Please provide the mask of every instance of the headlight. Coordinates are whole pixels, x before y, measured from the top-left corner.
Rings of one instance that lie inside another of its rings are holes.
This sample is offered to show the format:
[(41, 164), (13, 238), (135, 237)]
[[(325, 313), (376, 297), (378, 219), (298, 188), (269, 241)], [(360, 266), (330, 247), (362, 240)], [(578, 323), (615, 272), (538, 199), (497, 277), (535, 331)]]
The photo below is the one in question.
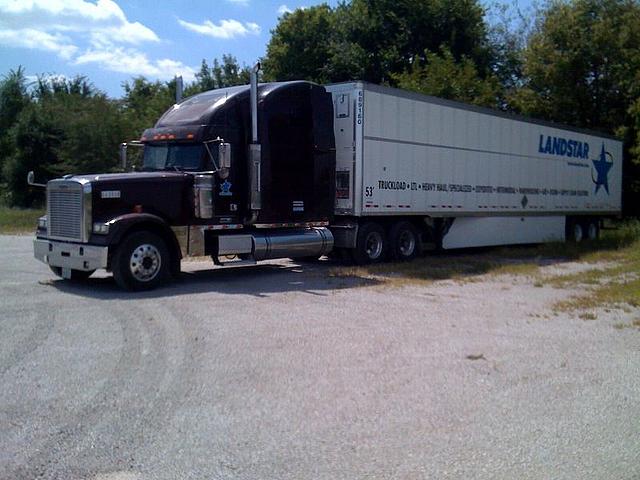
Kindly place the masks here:
[(93, 233), (103, 235), (105, 235), (109, 233), (109, 225), (104, 223), (94, 223), (93, 226)]
[(39, 230), (46, 230), (47, 228), (47, 217), (46, 215), (39, 218), (38, 217), (38, 222), (37, 226)]

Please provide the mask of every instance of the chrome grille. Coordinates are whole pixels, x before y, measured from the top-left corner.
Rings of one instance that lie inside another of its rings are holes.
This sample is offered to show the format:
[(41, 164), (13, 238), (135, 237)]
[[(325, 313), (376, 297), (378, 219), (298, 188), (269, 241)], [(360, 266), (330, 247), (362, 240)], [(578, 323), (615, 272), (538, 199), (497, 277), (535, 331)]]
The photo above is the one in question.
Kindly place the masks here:
[(83, 202), (83, 188), (80, 183), (72, 181), (53, 181), (49, 183), (47, 199), (48, 229), (48, 236), (51, 238), (79, 241), (83, 241), (84, 237)]

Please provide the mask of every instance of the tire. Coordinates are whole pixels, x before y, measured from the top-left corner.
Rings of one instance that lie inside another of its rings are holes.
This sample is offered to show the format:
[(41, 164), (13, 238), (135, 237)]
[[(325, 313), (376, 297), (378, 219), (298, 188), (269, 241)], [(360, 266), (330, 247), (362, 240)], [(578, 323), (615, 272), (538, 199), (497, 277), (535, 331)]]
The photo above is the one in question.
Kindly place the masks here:
[(585, 232), (586, 230), (586, 238), (590, 241), (594, 241), (598, 239), (600, 234), (600, 228), (598, 220), (592, 220), (587, 222)]
[[(87, 280), (96, 270), (85, 271), (72, 269), (71, 272), (71, 278), (68, 280), (75, 282), (81, 282)], [(50, 270), (58, 277), (63, 278), (62, 271), (62, 267), (50, 266)]]
[(415, 258), (420, 252), (420, 238), (418, 230), (414, 225), (407, 221), (401, 221), (393, 225), (390, 233), (389, 246), (392, 259), (396, 261), (409, 261)]
[(574, 243), (578, 243), (582, 242), (585, 236), (585, 229), (583, 224), (577, 221), (573, 221), (570, 226), (568, 233), (568, 237), (570, 241)]
[(117, 249), (113, 257), (112, 268), (114, 278), (118, 286), (126, 290), (139, 291), (152, 289), (170, 279), (171, 259), (165, 241), (159, 236), (153, 233), (142, 231), (133, 233), (126, 237)]
[(356, 244), (356, 248), (353, 250), (352, 255), (354, 262), (359, 265), (382, 262), (385, 258), (387, 247), (387, 242), (384, 230), (379, 224), (372, 222), (368, 222), (359, 227)]

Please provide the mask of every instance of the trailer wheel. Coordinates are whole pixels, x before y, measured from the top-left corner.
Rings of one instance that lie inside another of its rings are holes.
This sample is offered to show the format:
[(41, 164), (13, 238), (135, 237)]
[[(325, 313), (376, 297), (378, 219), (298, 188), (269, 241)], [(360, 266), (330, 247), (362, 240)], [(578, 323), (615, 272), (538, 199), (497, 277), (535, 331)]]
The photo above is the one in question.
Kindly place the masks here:
[(139, 231), (127, 236), (115, 252), (113, 259), (113, 273), (116, 283), (123, 289), (136, 291), (153, 289), (169, 278), (171, 262), (167, 246), (163, 239), (154, 233)]
[[(74, 282), (80, 282), (85, 280), (89, 278), (96, 270), (85, 271), (73, 269), (71, 271), (71, 276), (70, 280)], [(64, 279), (62, 272), (62, 267), (50, 266), (50, 270), (57, 276)]]
[(401, 221), (393, 225), (390, 234), (390, 247), (392, 259), (398, 261), (410, 261), (418, 255), (420, 248), (420, 242), (419, 233), (416, 227), (408, 221)]
[(585, 230), (583, 226), (580, 222), (576, 221), (572, 223), (572, 224), (570, 232), (570, 240), (574, 242), (575, 243), (580, 243), (584, 238), (584, 230)]
[(600, 231), (599, 224), (597, 220), (592, 220), (587, 223), (586, 234), (587, 239), (592, 240), (590, 241), (597, 240), (599, 237)]
[(385, 233), (381, 226), (373, 222), (369, 222), (362, 225), (359, 229), (356, 243), (356, 247), (353, 252), (353, 258), (356, 264), (361, 265), (380, 262), (384, 259), (387, 247)]

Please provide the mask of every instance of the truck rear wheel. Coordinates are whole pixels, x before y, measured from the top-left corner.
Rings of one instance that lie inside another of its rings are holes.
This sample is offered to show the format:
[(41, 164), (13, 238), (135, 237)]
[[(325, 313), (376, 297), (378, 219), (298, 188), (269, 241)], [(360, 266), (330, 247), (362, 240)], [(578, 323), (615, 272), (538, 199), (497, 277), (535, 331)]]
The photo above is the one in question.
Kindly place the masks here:
[(599, 224), (597, 220), (590, 220), (587, 224), (586, 231), (586, 235), (587, 239), (592, 240), (597, 240), (599, 237), (600, 233), (600, 229)]
[(170, 261), (168, 249), (163, 239), (154, 233), (141, 231), (134, 233), (126, 237), (116, 251), (113, 260), (113, 273), (116, 283), (123, 289), (136, 291), (153, 289), (168, 279), (170, 271)]
[(393, 225), (390, 234), (390, 247), (392, 259), (398, 261), (409, 261), (416, 257), (420, 249), (420, 242), (419, 233), (416, 227), (408, 221), (401, 221)]
[(374, 222), (368, 222), (359, 227), (356, 245), (352, 255), (356, 264), (361, 265), (380, 262), (384, 259), (387, 247), (387, 243), (385, 233), (382, 227), (378, 224)]

